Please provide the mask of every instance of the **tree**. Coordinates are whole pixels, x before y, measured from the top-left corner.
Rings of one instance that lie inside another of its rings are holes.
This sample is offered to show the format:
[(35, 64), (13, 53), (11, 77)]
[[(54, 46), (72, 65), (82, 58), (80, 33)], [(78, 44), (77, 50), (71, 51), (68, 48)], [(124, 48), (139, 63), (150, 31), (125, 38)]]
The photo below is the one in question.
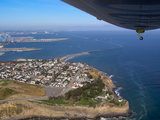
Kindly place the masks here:
[(98, 87), (98, 91), (101, 92), (102, 92), (102, 88), (100, 87)]
[(102, 78), (101, 77), (99, 74), (98, 79), (98, 80)]
[(60, 63), (60, 59), (58, 57), (57, 62)]
[(99, 103), (103, 101), (102, 100), (101, 98), (98, 98), (98, 101)]
[(69, 100), (70, 96), (69, 94), (65, 94), (65, 98), (64, 96), (65, 100)]
[(83, 92), (83, 90), (81, 89), (77, 89), (73, 91), (72, 96), (80, 96)]
[(68, 91), (65, 95), (65, 99), (68, 100), (70, 98), (73, 91), (74, 90), (72, 90)]
[(70, 77), (71, 76), (69, 72), (67, 75), (67, 77)]
[(48, 96), (48, 99), (51, 100), (52, 100), (52, 96)]
[(92, 106), (93, 105), (92, 102), (89, 102), (89, 106)]
[(72, 96), (73, 101), (75, 102), (79, 101), (78, 100), (77, 96)]
[(83, 92), (83, 96), (84, 98), (88, 96), (89, 95), (85, 92)]
[(89, 79), (92, 79), (93, 77), (90, 73), (88, 76)]
[(41, 82), (37, 81), (36, 80), (35, 84), (39, 84)]

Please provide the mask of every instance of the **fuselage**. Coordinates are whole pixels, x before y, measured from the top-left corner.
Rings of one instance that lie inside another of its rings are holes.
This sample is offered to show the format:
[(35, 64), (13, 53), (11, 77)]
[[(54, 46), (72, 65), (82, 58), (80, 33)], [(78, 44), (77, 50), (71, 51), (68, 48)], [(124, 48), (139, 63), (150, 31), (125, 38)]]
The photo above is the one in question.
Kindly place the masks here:
[(100, 20), (103, 20), (112, 24), (125, 28), (135, 30), (148, 30), (160, 28), (160, 0), (61, 0), (84, 11), (96, 17)]

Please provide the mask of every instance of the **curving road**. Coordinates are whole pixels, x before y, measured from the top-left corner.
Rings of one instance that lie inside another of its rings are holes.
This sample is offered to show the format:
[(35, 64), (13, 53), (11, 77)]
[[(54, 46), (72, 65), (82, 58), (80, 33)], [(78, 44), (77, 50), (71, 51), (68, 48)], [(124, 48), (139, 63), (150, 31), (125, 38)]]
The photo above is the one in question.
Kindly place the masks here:
[(70, 90), (72, 86), (76, 80), (76, 77), (80, 75), (80, 73), (83, 69), (82, 67), (81, 70), (80, 68), (74, 77), (73, 77), (71, 81), (67, 86), (62, 92), (61, 95), (63, 95)]
[(68, 84), (66, 88), (62, 90), (63, 89), (56, 89), (58, 88), (53, 89), (53, 87), (46, 87), (42, 89), (47, 90), (49, 89), (50, 92), (45, 95), (47, 96), (35, 98), (27, 98), (13, 99), (4, 100), (0, 100), (0, 104), (5, 102), (14, 101), (30, 100), (48, 100), (48, 96), (56, 96), (58, 94), (59, 95), (63, 95), (67, 92), (72, 88), (72, 86), (76, 80), (76, 77), (79, 76), (84, 67), (80, 69), (79, 69), (75, 76), (72, 78), (70, 83)]
[(0, 99), (0, 104), (6, 102), (13, 101), (17, 101), (28, 100), (32, 100), (30, 101), (35, 100), (48, 100), (48, 96), (43, 96), (45, 97), (32, 98), (25, 98), (15, 99), (1, 100)]

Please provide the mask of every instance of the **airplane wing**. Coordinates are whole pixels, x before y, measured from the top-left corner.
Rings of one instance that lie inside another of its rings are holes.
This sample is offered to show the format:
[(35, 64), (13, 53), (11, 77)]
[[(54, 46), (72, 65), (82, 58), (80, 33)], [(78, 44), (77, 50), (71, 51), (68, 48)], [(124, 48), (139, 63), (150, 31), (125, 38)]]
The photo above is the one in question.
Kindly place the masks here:
[(103, 20), (110, 23), (121, 27), (138, 31), (139, 33), (142, 32), (142, 33), (146, 30), (148, 30), (160, 28), (160, 0), (60, 0), (64, 2), (65, 2), (94, 16), (97, 17), (98, 20)]

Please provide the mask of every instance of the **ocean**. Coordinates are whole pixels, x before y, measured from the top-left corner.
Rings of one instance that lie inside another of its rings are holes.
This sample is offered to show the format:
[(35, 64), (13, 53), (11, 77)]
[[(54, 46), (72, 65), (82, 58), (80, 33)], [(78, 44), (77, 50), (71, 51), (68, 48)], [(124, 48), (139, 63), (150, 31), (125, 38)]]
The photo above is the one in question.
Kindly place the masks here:
[[(148, 31), (143, 35), (144, 39), (143, 41), (140, 41), (135, 31), (80, 31), (71, 31), (69, 32), (56, 32), (53, 35), (49, 34), (26, 35), (28, 36), (32, 36), (36, 39), (55, 38), (69, 38), (69, 40), (59, 41), (55, 42), (39, 43), (23, 43), (11, 44), (5, 47), (33, 47), (40, 48), (43, 50), (35, 51), (19, 52), (15, 52), (12, 54), (10, 54), (14, 52), (7, 52), (3, 55), (7, 56), (0, 56), (0, 61), (6, 61), (13, 60), (18, 58), (31, 59), (51, 59), (64, 56), (70, 54), (72, 54), (84, 52), (98, 50), (102, 50), (102, 51), (90, 53), (90, 54), (79, 56), (69, 59), (68, 61), (80, 62), (84, 62), (94, 67), (107, 74), (112, 79), (113, 83), (119, 87), (116, 91), (119, 96), (129, 101), (130, 110), (134, 113), (130, 118), (123, 118), (121, 119), (138, 120), (160, 120), (160, 58), (159, 54), (160, 52), (160, 48), (159, 31)], [(15, 35), (11, 37), (17, 37)], [(121, 44), (121, 48), (119, 47)]]

